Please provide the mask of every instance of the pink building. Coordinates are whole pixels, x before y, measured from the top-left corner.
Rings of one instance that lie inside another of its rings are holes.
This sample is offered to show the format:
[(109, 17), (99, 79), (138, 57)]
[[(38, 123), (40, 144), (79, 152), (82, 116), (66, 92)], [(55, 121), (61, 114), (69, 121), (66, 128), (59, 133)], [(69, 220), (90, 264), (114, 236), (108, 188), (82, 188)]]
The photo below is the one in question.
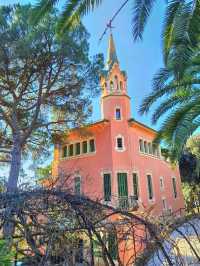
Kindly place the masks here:
[(112, 35), (111, 34), (109, 41), (108, 57), (107, 66), (100, 79), (100, 83), (102, 88), (101, 103), (101, 119), (97, 122), (81, 128), (72, 129), (64, 138), (63, 142), (56, 141), (55, 145), (53, 167), (53, 176), (59, 175), (71, 174), (71, 183), (75, 193), (81, 193), (95, 200), (98, 199), (105, 203), (118, 207), (126, 208), (130, 207), (135, 198), (138, 202), (139, 210), (144, 210), (153, 206), (153, 213), (158, 215), (169, 210), (173, 212), (184, 207), (184, 202), (181, 187), (181, 182), (178, 169), (172, 169), (169, 163), (164, 160), (161, 155), (160, 147), (156, 147), (152, 143), (156, 135), (156, 131), (130, 117), (130, 98), (127, 91), (127, 77), (125, 71), (121, 71)]

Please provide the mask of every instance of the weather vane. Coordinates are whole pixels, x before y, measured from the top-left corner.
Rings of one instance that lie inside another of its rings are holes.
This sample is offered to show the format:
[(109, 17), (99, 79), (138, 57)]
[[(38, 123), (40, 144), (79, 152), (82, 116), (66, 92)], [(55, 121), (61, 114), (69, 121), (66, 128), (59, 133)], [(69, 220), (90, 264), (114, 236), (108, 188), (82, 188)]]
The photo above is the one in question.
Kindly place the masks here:
[(104, 31), (99, 39), (99, 43), (101, 42), (104, 36), (107, 32), (107, 31), (109, 28), (111, 33), (112, 31), (112, 30), (114, 27), (113, 28), (112, 24), (114, 20), (121, 11), (125, 6), (128, 2), (130, 0), (126, 0), (115, 13), (113, 16), (106, 25), (106, 27)]

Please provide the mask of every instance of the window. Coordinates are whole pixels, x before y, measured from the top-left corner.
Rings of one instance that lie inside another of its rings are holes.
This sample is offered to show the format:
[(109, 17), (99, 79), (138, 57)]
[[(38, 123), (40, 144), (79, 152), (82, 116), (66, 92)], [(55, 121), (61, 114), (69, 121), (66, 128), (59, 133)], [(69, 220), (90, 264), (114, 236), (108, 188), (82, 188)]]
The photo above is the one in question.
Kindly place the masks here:
[(62, 152), (62, 156), (63, 158), (67, 157), (67, 146), (64, 146)]
[(108, 233), (108, 251), (112, 258), (113, 259), (117, 259), (118, 247), (117, 242), (118, 244), (117, 237), (116, 233), (111, 231), (111, 232)]
[(95, 143), (94, 139), (91, 139), (89, 142), (90, 152), (95, 152)]
[(141, 140), (140, 138), (139, 143), (140, 151), (143, 152), (144, 152), (144, 147), (142, 138)]
[(115, 86), (116, 90), (119, 90), (118, 79), (117, 75), (116, 77), (115, 75)]
[(76, 143), (75, 146), (76, 150), (75, 151), (76, 155), (80, 155), (80, 143)]
[(116, 108), (116, 115), (115, 113), (116, 120), (121, 120), (121, 112), (120, 108)]
[(87, 141), (83, 141), (82, 145), (82, 149), (83, 153), (87, 153)]
[(153, 144), (153, 155), (157, 156), (157, 148), (155, 144)]
[(112, 91), (114, 89), (114, 85), (112, 80), (110, 83), (110, 90)]
[(148, 153), (148, 150), (147, 143), (148, 142), (144, 141), (144, 152), (147, 153)]
[(122, 137), (118, 137), (117, 140), (117, 149), (122, 150), (123, 148), (123, 141)]
[(119, 203), (119, 207), (122, 208), (127, 208), (128, 206), (128, 188), (127, 177), (127, 173), (119, 173), (117, 174), (118, 180), (118, 189)]
[(174, 198), (177, 198), (177, 191), (176, 182), (176, 178), (173, 177), (172, 179), (172, 183), (173, 189)]
[(123, 84), (121, 80), (120, 82), (120, 89), (122, 92), (123, 88)]
[(163, 209), (166, 210), (167, 209), (167, 205), (166, 200), (165, 198), (162, 199)]
[(152, 144), (150, 143), (148, 143), (148, 148), (149, 154), (152, 154)]
[(153, 198), (153, 190), (152, 183), (152, 179), (151, 175), (147, 175), (148, 192), (149, 198), (151, 201)]
[(73, 144), (70, 144), (69, 147), (69, 156), (73, 156)]
[(137, 201), (139, 196), (138, 183), (138, 177), (137, 173), (133, 173), (133, 196), (134, 196)]
[(75, 183), (74, 186), (74, 190), (75, 194), (80, 195), (81, 193), (81, 179), (78, 175), (78, 177), (75, 177), (74, 182)]
[(104, 174), (103, 176), (104, 180), (103, 179), (104, 183), (104, 200), (107, 201), (111, 201), (111, 175), (107, 173), (108, 174)]
[(164, 188), (164, 184), (163, 177), (160, 177), (160, 190), (163, 190)]

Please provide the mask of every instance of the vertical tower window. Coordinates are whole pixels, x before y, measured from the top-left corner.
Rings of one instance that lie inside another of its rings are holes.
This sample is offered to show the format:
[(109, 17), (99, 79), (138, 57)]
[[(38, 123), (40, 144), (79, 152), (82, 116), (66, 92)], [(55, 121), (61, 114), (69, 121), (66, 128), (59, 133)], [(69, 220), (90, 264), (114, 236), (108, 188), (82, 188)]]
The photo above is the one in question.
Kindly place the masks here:
[(78, 175), (78, 177), (75, 177), (74, 182), (75, 183), (74, 186), (74, 190), (75, 194), (80, 195), (81, 193), (81, 179)]
[(64, 146), (62, 152), (62, 156), (63, 158), (67, 157), (67, 150), (68, 152), (67, 146)]
[(72, 143), (71, 145), (70, 143), (69, 148), (69, 156), (73, 156), (73, 149), (74, 151), (73, 147), (74, 148)]
[(114, 86), (113, 81), (110, 81), (110, 90), (113, 91)]
[(116, 142), (117, 146), (118, 151), (119, 150), (123, 150), (123, 138), (121, 137), (117, 137), (117, 144)]
[(83, 153), (87, 153), (87, 141), (83, 141), (82, 144), (82, 149)]
[(176, 182), (176, 178), (173, 177), (172, 179), (172, 183), (173, 189), (174, 198), (177, 198), (177, 191)]
[(104, 181), (103, 179), (104, 183), (104, 200), (107, 201), (111, 201), (111, 175), (107, 173), (108, 174), (104, 174), (103, 177)]
[(118, 78), (119, 77), (115, 76), (115, 84), (116, 90), (119, 90)]
[(133, 195), (136, 200), (138, 200), (139, 194), (138, 180), (138, 176), (137, 173), (133, 173)]
[(95, 152), (95, 143), (94, 139), (91, 139), (89, 142), (89, 146), (90, 152)]
[(75, 151), (76, 155), (80, 155), (80, 143), (76, 143), (75, 148), (76, 148)]
[(121, 80), (120, 82), (120, 89), (122, 92), (123, 88), (123, 84)]
[(140, 152), (144, 152), (144, 144), (142, 138), (141, 140), (140, 138), (139, 143)]
[(115, 114), (116, 120), (121, 120), (121, 112), (120, 108), (116, 108), (116, 110)]
[(147, 179), (148, 191), (149, 199), (152, 200), (153, 198), (153, 192), (152, 179), (151, 175), (147, 175)]

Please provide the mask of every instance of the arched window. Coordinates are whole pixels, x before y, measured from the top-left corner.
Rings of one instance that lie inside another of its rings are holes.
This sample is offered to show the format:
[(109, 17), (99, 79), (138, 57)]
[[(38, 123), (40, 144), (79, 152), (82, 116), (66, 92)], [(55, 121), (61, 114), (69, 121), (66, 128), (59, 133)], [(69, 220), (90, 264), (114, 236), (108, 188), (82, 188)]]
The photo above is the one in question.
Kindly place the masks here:
[(113, 91), (114, 87), (113, 81), (110, 81), (110, 90)]
[(123, 83), (124, 82), (120, 81), (120, 89), (122, 92), (123, 88)]
[(119, 77), (115, 76), (115, 86), (116, 90), (119, 90), (118, 78)]

